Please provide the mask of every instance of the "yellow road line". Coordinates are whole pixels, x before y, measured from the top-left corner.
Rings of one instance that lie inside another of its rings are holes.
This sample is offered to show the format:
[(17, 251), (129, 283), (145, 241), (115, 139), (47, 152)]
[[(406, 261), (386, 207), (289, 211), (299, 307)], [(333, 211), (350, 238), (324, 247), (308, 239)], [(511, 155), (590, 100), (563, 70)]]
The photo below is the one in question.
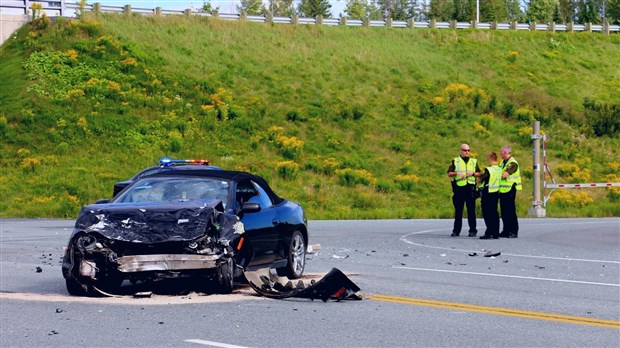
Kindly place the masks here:
[(449, 309), (484, 313), (517, 317), (544, 320), (578, 324), (620, 329), (620, 321), (592, 318), (562, 315), (549, 313), (525, 311), (513, 309), (492, 307), (474, 305), (459, 303), (420, 299), (383, 295), (377, 294), (369, 297), (370, 300), (396, 303), (423, 306)]

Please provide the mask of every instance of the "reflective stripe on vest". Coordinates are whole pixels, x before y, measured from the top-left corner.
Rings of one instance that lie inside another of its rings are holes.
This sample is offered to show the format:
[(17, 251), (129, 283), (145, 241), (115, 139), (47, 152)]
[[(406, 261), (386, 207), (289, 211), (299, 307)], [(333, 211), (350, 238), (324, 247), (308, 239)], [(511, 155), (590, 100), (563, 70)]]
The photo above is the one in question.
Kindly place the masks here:
[(517, 192), (518, 191), (522, 190), (522, 186), (520, 172), (520, 167), (517, 161), (512, 157), (510, 157), (507, 162), (502, 161), (501, 167), (503, 172), (507, 168), (510, 163), (514, 163), (517, 164), (517, 170), (515, 173), (511, 174), (506, 178), (500, 180), (500, 186), (499, 193), (505, 193), (509, 192), (512, 188), (515, 183)]
[(468, 184), (475, 185), (475, 176), (468, 177), (464, 179), (460, 179), (460, 175), (465, 175), (469, 171), (474, 173), (477, 161), (476, 159), (470, 158), (467, 163), (460, 157), (454, 158), (455, 172), (458, 174), (453, 178), (457, 186), (465, 186)]
[(489, 175), (488, 188), (488, 192), (491, 193), (498, 192), (500, 188), (500, 182), (502, 170), (498, 165), (493, 165), (489, 167), (487, 167), (490, 177)]

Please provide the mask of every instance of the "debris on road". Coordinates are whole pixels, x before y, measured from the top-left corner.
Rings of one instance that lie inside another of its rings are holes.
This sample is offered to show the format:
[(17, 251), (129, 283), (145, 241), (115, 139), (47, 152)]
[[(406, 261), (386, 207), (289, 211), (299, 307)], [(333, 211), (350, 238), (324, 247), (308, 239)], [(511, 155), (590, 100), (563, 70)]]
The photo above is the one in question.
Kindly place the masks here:
[(40, 273), (44, 270), (39, 266), (37, 266), (36, 269), (36, 273)]
[(475, 252), (467, 254), (472, 257), (475, 256), (479, 255)]
[(287, 278), (275, 275), (267, 268), (244, 273), (251, 287), (259, 294), (266, 297), (275, 299), (294, 298), (321, 299), (324, 303), (331, 299), (338, 301), (345, 300), (361, 300), (361, 296), (357, 293), (361, 289), (338, 269), (334, 268), (318, 281), (312, 280), (307, 286), (301, 279), (295, 284)]
[(501, 252), (494, 252), (490, 250), (488, 250), (484, 255), (484, 257), (496, 257), (501, 255)]

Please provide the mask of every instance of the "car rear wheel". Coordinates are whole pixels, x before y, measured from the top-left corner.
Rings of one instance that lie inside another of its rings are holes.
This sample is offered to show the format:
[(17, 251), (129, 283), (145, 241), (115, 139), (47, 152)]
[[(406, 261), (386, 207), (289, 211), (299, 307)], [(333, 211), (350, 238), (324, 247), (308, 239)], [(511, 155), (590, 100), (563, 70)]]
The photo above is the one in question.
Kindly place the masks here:
[(301, 232), (297, 230), (295, 230), (292, 235), (287, 257), (288, 259), (287, 267), (279, 268), (277, 270), (278, 275), (287, 277), (290, 279), (296, 279), (301, 277), (305, 268), (306, 245), (305, 240)]

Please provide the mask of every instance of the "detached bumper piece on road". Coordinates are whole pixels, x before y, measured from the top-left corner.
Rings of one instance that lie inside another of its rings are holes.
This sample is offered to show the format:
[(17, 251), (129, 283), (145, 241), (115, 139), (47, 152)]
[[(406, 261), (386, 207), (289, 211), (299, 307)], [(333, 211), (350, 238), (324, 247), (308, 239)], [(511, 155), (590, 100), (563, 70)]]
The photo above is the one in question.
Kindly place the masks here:
[(283, 285), (283, 280), (288, 280), (288, 278), (272, 277), (268, 270), (264, 270), (253, 272), (245, 272), (245, 275), (251, 287), (259, 294), (268, 298), (281, 299), (294, 297), (295, 298), (321, 299), (324, 303), (330, 299), (338, 301), (345, 300), (362, 300), (361, 296), (357, 292), (361, 290), (357, 285), (350, 280), (346, 275), (336, 268), (331, 268), (333, 269), (318, 281), (312, 281), (307, 285), (300, 280), (294, 285), (290, 280)]

